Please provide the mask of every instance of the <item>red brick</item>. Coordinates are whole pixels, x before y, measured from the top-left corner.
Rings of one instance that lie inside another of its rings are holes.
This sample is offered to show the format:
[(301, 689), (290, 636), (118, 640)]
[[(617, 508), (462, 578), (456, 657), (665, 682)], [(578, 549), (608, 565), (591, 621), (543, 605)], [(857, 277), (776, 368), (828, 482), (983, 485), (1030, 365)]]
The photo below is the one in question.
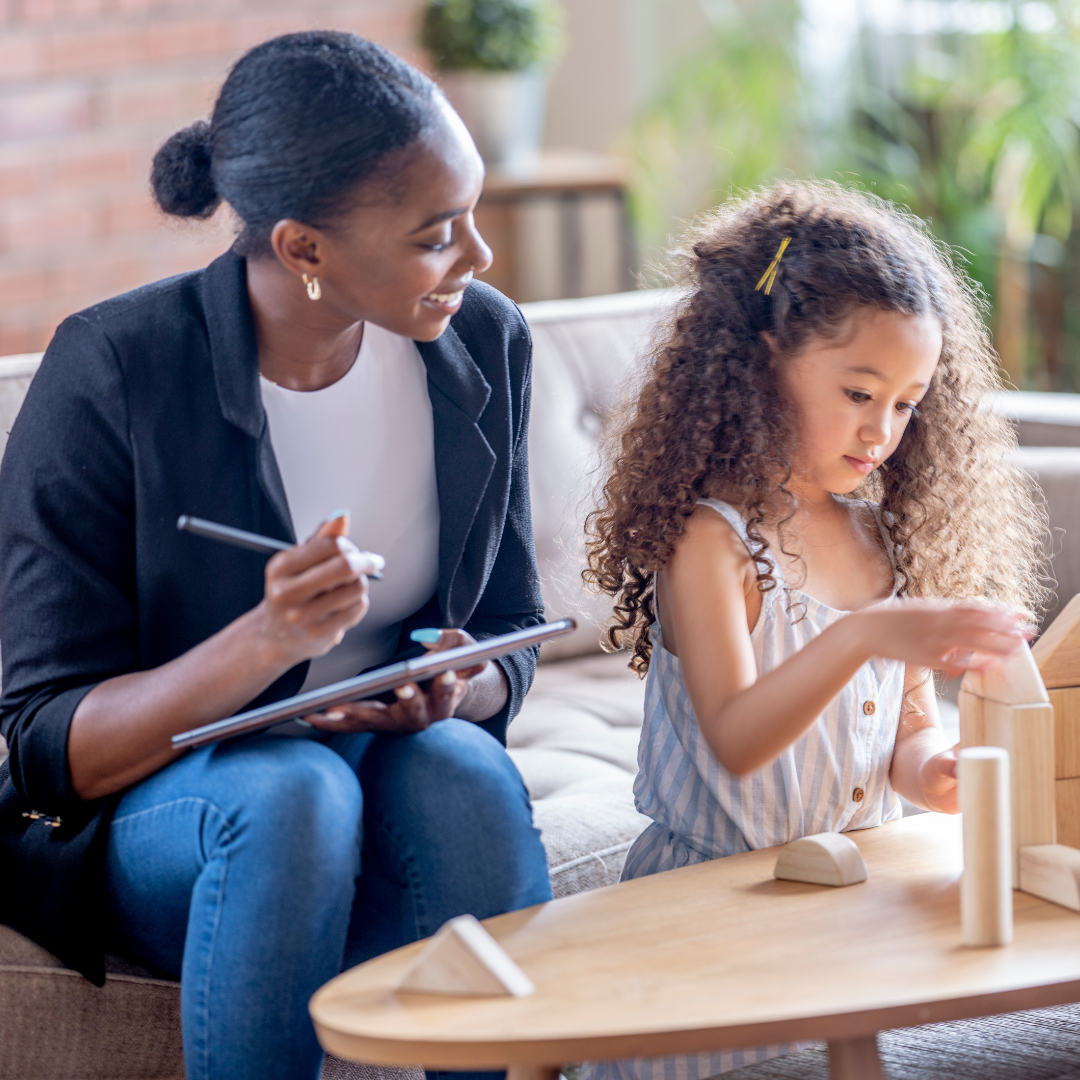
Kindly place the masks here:
[(0, 199), (6, 199), (33, 194), (36, 190), (38, 175), (38, 169), (32, 164), (24, 162), (8, 164), (0, 158)]
[(298, 11), (286, 11), (274, 13), (263, 13), (242, 15), (235, 19), (235, 32), (233, 40), (233, 48), (239, 54), (269, 39), (288, 33), (310, 29), (319, 24), (310, 17)]
[[(112, 6), (114, 11), (126, 14), (147, 12), (155, 8), (160, 8), (168, 5), (164, 5), (158, 0), (113, 0)], [(188, 8), (193, 6), (189, 1), (184, 5)]]
[[(124, 252), (111, 253), (98, 246), (64, 261), (57, 269), (54, 295), (68, 303), (68, 313), (126, 291), (145, 282), (145, 265), (143, 256)], [(70, 302), (77, 298), (77, 307)]]
[(43, 351), (35, 346), (39, 331), (35, 333), (36, 328), (32, 329), (28, 326), (18, 326), (9, 328), (0, 324), (0, 356), (30, 352)]
[(103, 125), (143, 124), (158, 121), (170, 121), (176, 128), (208, 114), (224, 76), (216, 73), (212, 76), (188, 75), (165, 78), (133, 77), (107, 89), (103, 97), (101, 117)]
[(27, 267), (22, 269), (5, 269), (0, 272), (0, 325), (8, 326), (12, 324), (9, 313), (16, 312), (20, 306), (47, 300), (53, 293), (53, 275), (44, 268)]
[(39, 74), (43, 69), (42, 42), (36, 37), (26, 33), (6, 32), (0, 38), (0, 82), (9, 82), (26, 79)]
[(58, 204), (53, 200), (43, 199), (10, 209), (0, 220), (0, 249), (7, 253), (27, 252), (32, 253), (50, 249), (62, 249), (71, 245), (100, 236), (103, 230), (103, 211), (99, 206), (75, 200)]
[(87, 19), (102, 16), (109, 5), (107, 0), (21, 0), (19, 11), (21, 19), (26, 22), (51, 23), (61, 19), (65, 20), (75, 18)]
[(58, 188), (82, 187), (96, 184), (124, 182), (135, 177), (132, 151), (122, 147), (97, 149), (90, 147), (67, 155), (54, 162), (51, 171), (51, 184)]
[(142, 61), (149, 63), (190, 58), (222, 55), (233, 47), (234, 29), (231, 21), (216, 19), (198, 20), (178, 20), (174, 22), (148, 25), (139, 32), (138, 50)]
[(163, 215), (148, 194), (140, 198), (119, 201), (103, 208), (100, 221), (101, 235), (106, 237), (144, 234), (148, 238), (163, 225)]
[(27, 22), (34, 22), (47, 21), (57, 18), (59, 5), (57, 0), (22, 0), (19, 4), (19, 14), (22, 21)]
[(11, 92), (0, 97), (0, 140), (5, 140), (75, 133), (87, 130), (91, 125), (93, 113), (91, 93), (86, 85), (73, 84), (64, 86), (35, 87)]
[(55, 34), (45, 42), (45, 60), (47, 69), (50, 73), (63, 75), (90, 73), (115, 69), (138, 63), (140, 58), (135, 34), (129, 28), (105, 26), (91, 30), (84, 29)]

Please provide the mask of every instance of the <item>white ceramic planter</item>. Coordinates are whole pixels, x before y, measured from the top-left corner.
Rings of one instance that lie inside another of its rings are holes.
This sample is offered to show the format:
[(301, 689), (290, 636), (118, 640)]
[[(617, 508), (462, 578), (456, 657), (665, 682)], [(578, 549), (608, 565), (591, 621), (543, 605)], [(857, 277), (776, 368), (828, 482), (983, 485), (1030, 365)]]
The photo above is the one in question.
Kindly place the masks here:
[(489, 167), (508, 172), (527, 172), (538, 158), (542, 139), (547, 84), (541, 71), (503, 72), (467, 71), (448, 71), (440, 74), (439, 82), (445, 94), (472, 134), (482, 158)]

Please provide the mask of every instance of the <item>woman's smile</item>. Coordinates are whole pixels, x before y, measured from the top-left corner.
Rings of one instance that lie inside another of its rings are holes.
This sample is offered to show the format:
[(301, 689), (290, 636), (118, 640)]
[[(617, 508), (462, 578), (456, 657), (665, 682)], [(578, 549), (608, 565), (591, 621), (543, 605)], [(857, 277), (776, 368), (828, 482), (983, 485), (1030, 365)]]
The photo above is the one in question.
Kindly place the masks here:
[(423, 303), (439, 312), (440, 315), (453, 315), (461, 305), (465, 289), (473, 277), (471, 271), (463, 281), (450, 288), (429, 293), (422, 298)]

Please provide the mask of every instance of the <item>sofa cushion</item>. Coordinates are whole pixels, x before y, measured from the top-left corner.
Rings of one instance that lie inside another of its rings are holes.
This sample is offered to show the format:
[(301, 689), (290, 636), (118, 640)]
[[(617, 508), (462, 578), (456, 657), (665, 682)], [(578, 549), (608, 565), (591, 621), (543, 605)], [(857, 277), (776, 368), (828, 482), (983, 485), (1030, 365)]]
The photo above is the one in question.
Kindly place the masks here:
[(1016, 428), (1020, 446), (1051, 447), (1080, 447), (1080, 394), (1056, 392), (1004, 391), (993, 395), (992, 406), (994, 411), (1009, 418)]
[(1056, 597), (1047, 610), (1042, 625), (1048, 625), (1063, 606), (1080, 590), (1080, 467), (1080, 446), (1020, 446), (1017, 452), (1019, 464), (1034, 476), (1045, 497), (1050, 522)]
[(582, 524), (597, 475), (600, 427), (620, 402), (625, 381), (649, 345), (659, 320), (671, 309), (678, 295), (676, 291), (653, 290), (576, 300), (551, 301), (522, 305), (533, 339), (533, 388), (529, 443), (531, 496), (536, 552), (549, 617), (574, 614), (582, 624), (577, 633), (542, 646), (542, 659), (554, 659), (599, 652), (598, 627), (605, 621), (609, 603), (585, 594), (581, 582)]
[(53, 956), (9, 928), (0, 925), (0, 1080), (184, 1080), (180, 1024), (179, 984), (145, 975), (110, 974), (103, 988), (96, 988), (80, 975), (63, 967)]
[(632, 790), (643, 711), (644, 684), (627, 669), (625, 654), (589, 656), (541, 665), (521, 713), (508, 730), (508, 750), (524, 779), (534, 803), (534, 819), (541, 830), (551, 869), (553, 893), (557, 897), (617, 882), (629, 846), (649, 822), (634, 809)]

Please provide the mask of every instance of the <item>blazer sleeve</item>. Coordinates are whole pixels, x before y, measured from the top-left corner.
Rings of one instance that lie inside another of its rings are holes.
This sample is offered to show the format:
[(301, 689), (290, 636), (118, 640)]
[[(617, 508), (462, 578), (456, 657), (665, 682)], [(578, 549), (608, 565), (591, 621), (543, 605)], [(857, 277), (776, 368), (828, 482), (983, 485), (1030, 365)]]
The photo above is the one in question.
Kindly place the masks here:
[[(544, 622), (544, 609), (536, 561), (530, 502), (528, 457), (528, 433), (531, 393), (532, 346), (527, 324), (517, 308), (501, 298), (512, 310), (513, 316), (507, 349), (514, 430), (509, 495), (503, 532), (491, 573), (472, 615), (464, 628), (479, 640)], [(503, 709), (480, 725), (505, 744), (507, 726), (518, 713), (532, 683), (540, 649), (535, 646), (495, 659), (506, 677), (509, 688), (508, 700)]]
[(74, 710), (88, 691), (101, 680), (140, 667), (136, 596), (133, 465), (124, 383), (116, 353), (98, 326), (76, 315), (60, 326), (32, 383), (12, 431), (0, 470), (0, 638), (2, 642), (3, 694), (0, 703), (0, 730), (8, 742), (12, 779), (21, 796), (41, 813), (58, 814), (79, 803), (71, 785), (67, 756), (68, 733)]

